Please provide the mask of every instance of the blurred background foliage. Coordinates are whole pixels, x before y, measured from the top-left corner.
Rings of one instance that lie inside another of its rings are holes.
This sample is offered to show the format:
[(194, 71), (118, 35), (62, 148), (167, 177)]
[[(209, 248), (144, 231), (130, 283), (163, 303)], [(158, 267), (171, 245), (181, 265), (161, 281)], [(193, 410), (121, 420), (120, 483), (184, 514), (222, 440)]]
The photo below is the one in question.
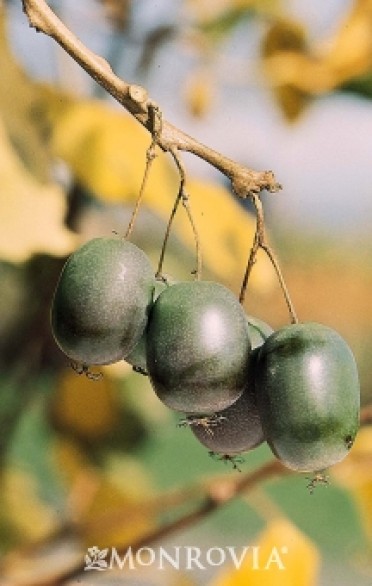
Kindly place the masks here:
[[(154, 396), (147, 380), (124, 363), (103, 367), (104, 378), (94, 382), (73, 372), (51, 338), (48, 307), (65, 258), (87, 238), (125, 232), (142, 179), (150, 137), (82, 72), (52, 41), (30, 30), (18, 0), (0, 4), (0, 537), (2, 585), (48, 584), (82, 560), (87, 546), (107, 547), (133, 543), (197, 499), (192, 485), (214, 474), (236, 474), (209, 456), (187, 429), (177, 427), (177, 419)], [(257, 169), (273, 168), (284, 189), (279, 195), (263, 195), (271, 240), (279, 256), (300, 319), (318, 321), (336, 328), (348, 341), (356, 356), (361, 376), (363, 405), (372, 401), (371, 349), (372, 337), (371, 285), (372, 145), (372, 0), (306, 3), (302, 0), (93, 0), (56, 2), (52, 6), (66, 23), (87, 45), (109, 60), (114, 70), (131, 82), (144, 84), (172, 122), (225, 154)], [(289, 548), (287, 571), (254, 572), (243, 565), (239, 572), (227, 566), (209, 573), (191, 572), (144, 573), (141, 584), (233, 586), (261, 586), (370, 585), (372, 577), (372, 430), (364, 427), (349, 457), (331, 472), (331, 486), (309, 495), (304, 477), (290, 477), (263, 485), (218, 511), (212, 517), (161, 543), (208, 547), (254, 543), (266, 551), (283, 543)], [(205, 278), (218, 279), (238, 294), (255, 224), (248, 204), (237, 202), (221, 175), (185, 154), (191, 205), (201, 237)], [(177, 173), (169, 158), (158, 152), (132, 239), (151, 257), (155, 270), (166, 223), (177, 192)], [(270, 264), (260, 256), (250, 281), (245, 310), (278, 327), (288, 322), (286, 309)], [(182, 209), (176, 219), (164, 271), (176, 279), (189, 279), (195, 263), (194, 237)], [(243, 473), (271, 458), (264, 445), (245, 457)], [(113, 573), (88, 578), (88, 584), (119, 584)], [(120, 583), (134, 585), (133, 578), (120, 575)]]

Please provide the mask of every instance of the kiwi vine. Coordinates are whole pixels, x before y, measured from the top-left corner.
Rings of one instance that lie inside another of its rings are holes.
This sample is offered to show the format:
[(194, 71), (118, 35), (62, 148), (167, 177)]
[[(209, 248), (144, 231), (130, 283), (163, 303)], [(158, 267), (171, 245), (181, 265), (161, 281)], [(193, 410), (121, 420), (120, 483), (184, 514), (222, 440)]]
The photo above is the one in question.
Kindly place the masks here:
[[(23, 0), (23, 6), (32, 26), (55, 39), (85, 70), (151, 133), (151, 142), (146, 152), (145, 168), (138, 196), (124, 237), (95, 239), (85, 244), (68, 259), (58, 282), (52, 305), (52, 329), (56, 342), (69, 359), (77, 373), (96, 379), (90, 367), (117, 362), (135, 356), (131, 363), (135, 371), (149, 375), (150, 382), (160, 401), (174, 412), (184, 414), (178, 426), (187, 428), (207, 451), (219, 460), (230, 463), (235, 471), (240, 471), (243, 456), (266, 441), (273, 454), (273, 461), (231, 483), (230, 496), (220, 499), (209, 494), (197, 510), (146, 537), (147, 543), (202, 518), (243, 491), (272, 476), (296, 473), (310, 474), (307, 487), (311, 495), (318, 485), (329, 485), (325, 471), (347, 456), (358, 432), (360, 417), (360, 392), (357, 368), (351, 349), (338, 333), (321, 324), (300, 323), (276, 256), (267, 239), (261, 191), (276, 192), (282, 188), (271, 171), (254, 171), (243, 166), (197, 141), (166, 121), (159, 106), (148, 97), (146, 90), (118, 78), (104, 60), (87, 49), (56, 16), (44, 0)], [(202, 252), (196, 223), (192, 213), (192, 197), (187, 188), (187, 175), (181, 152), (190, 152), (216, 168), (230, 179), (233, 193), (242, 198), (251, 198), (256, 214), (256, 225), (238, 297), (221, 284), (202, 280)], [(159, 149), (172, 156), (179, 175), (178, 191), (167, 224), (156, 271), (151, 266), (145, 254), (130, 241), (145, 193), (148, 179)], [(251, 317), (243, 309), (250, 277), (260, 249), (267, 255), (274, 269), (289, 312), (290, 324), (273, 332), (268, 324), (254, 327), (262, 339), (253, 346), (249, 325)], [(196, 262), (191, 282), (169, 283), (163, 274), (164, 259), (174, 219), (182, 204), (194, 235)], [(89, 287), (87, 258), (93, 264), (100, 263), (95, 276), (96, 288)], [(312, 366), (316, 363), (325, 375), (320, 384)], [(294, 343), (302, 344), (303, 351), (295, 353), (290, 351)], [(217, 333), (212, 339), (207, 330), (212, 322)], [(160, 281), (164, 288), (155, 295), (156, 285)], [(283, 347), (289, 349), (285, 359), (280, 355)], [(311, 438), (307, 444), (298, 436)], [(106, 287), (108, 282), (115, 282), (115, 287)], [(208, 320), (213, 307), (213, 321)]]

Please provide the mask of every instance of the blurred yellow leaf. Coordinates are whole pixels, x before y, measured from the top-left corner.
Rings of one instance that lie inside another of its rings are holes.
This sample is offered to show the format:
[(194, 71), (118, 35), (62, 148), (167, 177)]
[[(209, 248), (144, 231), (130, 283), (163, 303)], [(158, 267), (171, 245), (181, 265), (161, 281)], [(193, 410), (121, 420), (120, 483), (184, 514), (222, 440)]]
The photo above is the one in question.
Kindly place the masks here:
[(65, 482), (69, 485), (73, 484), (81, 474), (89, 473), (91, 470), (91, 465), (86, 455), (81, 447), (74, 441), (69, 438), (64, 437), (62, 438), (56, 438), (53, 447), (53, 459), (55, 460), (57, 468)]
[(204, 71), (192, 71), (186, 82), (185, 93), (185, 99), (187, 107), (191, 114), (197, 118), (201, 118), (207, 114), (211, 107), (214, 99), (214, 91), (213, 80), (208, 72), (203, 70)]
[(99, 0), (103, 5), (106, 17), (110, 23), (114, 30), (122, 32), (125, 31), (126, 28), (130, 19), (131, 9), (131, 0)]
[(12, 262), (21, 262), (26, 260), (35, 253), (48, 253), (54, 255), (65, 255), (72, 251), (76, 243), (76, 237), (63, 224), (66, 208), (66, 201), (65, 196), (61, 188), (53, 184), (41, 184), (30, 174), (17, 155), (0, 120), (0, 258)]
[[(306, 53), (307, 49), (306, 33), (304, 27), (292, 20), (282, 18), (274, 22), (268, 30), (262, 42), (262, 53), (264, 58), (269, 65), (267, 71), (272, 78), (278, 74), (278, 66), (277, 61), (271, 60), (277, 56), (282, 57), (289, 54), (294, 55)], [(290, 121), (296, 120), (306, 104), (309, 98), (307, 93), (297, 87), (292, 82), (288, 82), (274, 83), (273, 90), (277, 101), (285, 117)], [(273, 62), (275, 66), (272, 71), (270, 68)]]
[(80, 376), (71, 369), (65, 369), (59, 376), (56, 382), (55, 391), (49, 401), (49, 413), (50, 421), (56, 430), (67, 440), (73, 440), (72, 449), (62, 449), (61, 457), (66, 457), (68, 461), (63, 464), (73, 476), (76, 457), (80, 459), (80, 447), (90, 462), (95, 462), (97, 457), (102, 461), (102, 456), (105, 452), (118, 449), (124, 454), (135, 447), (146, 437), (147, 431), (141, 415), (127, 399), (127, 395), (119, 390), (117, 380), (106, 375), (94, 381), (84, 375)]
[(87, 545), (94, 543), (103, 547), (118, 546), (123, 543), (134, 541), (155, 526), (159, 509), (156, 501), (152, 504), (153, 491), (149, 477), (145, 468), (134, 459), (127, 457), (109, 457), (105, 459), (105, 469), (99, 469), (90, 463), (81, 449), (73, 442), (64, 438), (56, 441), (54, 451), (58, 466), (65, 480), (69, 492), (67, 500), (67, 514), (77, 528), (79, 534)]
[[(295, 25), (287, 21), (276, 22), (269, 30), (263, 44), (264, 69), (274, 88), (290, 87), (298, 92), (298, 97), (305, 99), (305, 95), (315, 95), (331, 91), (353, 78), (370, 72), (372, 68), (372, 0), (356, 0), (337, 32), (325, 42), (311, 47), (304, 43), (299, 36), (294, 35)], [(275, 51), (272, 44), (274, 35), (276, 40)], [(272, 49), (268, 52), (268, 44)], [(281, 97), (279, 92), (276, 96)]]
[[(190, 179), (187, 183), (187, 191), (190, 195), (190, 204), (197, 228), (200, 236), (203, 258), (207, 267), (222, 279), (229, 282), (233, 280), (239, 282), (243, 276), (250, 248), (252, 244), (255, 228), (255, 221), (253, 217), (246, 213), (240, 205), (233, 198), (228, 190), (220, 185), (209, 182)], [(258, 290), (266, 290), (273, 284), (273, 269), (266, 257), (260, 255), (256, 270), (252, 272), (251, 284)], [(188, 220), (184, 218), (185, 214), (180, 210), (175, 223), (178, 235), (192, 247), (194, 239)]]
[(1, 500), (1, 508), (6, 515), (8, 521), (15, 529), (24, 541), (30, 541), (42, 539), (55, 531), (58, 527), (61, 521), (57, 516), (54, 510), (45, 503), (40, 497), (38, 493), (39, 489), (35, 479), (29, 473), (13, 468), (9, 468), (4, 473), (2, 481)]
[(325, 65), (334, 72), (337, 83), (341, 83), (349, 79), (363, 74), (372, 67), (372, 0), (355, 0), (354, 5), (342, 24), (338, 32), (328, 45), (328, 51), (325, 52)]
[(199, 22), (203, 22), (217, 18), (219, 16), (231, 8), (231, 0), (187, 0), (187, 4), (189, 9), (194, 16)]
[(102, 547), (117, 546), (121, 544), (131, 543), (156, 527), (156, 518), (146, 504), (147, 498), (141, 495), (133, 495), (108, 480), (103, 479), (89, 505), (80, 519), (79, 530), (85, 542), (89, 545), (93, 543)]
[(199, 23), (201, 24), (215, 20), (231, 13), (235, 10), (242, 10), (250, 8), (260, 11), (263, 10), (263, 11), (273, 9), (276, 4), (276, 0), (197, 0), (188, 0), (187, 3), (189, 9)]
[(108, 434), (118, 422), (119, 403), (116, 396), (114, 383), (107, 377), (102, 377), (97, 380), (93, 380), (83, 375), (79, 376), (72, 368), (66, 368), (61, 374), (57, 382), (51, 405), (51, 415), (56, 426), (80, 438), (87, 440), (98, 440)]
[(50, 163), (50, 154), (47, 148), (45, 139), (46, 131), (46, 111), (44, 101), (44, 90), (42, 86), (34, 81), (25, 74), (13, 56), (8, 39), (5, 5), (0, 4), (0, 111), (12, 144), (16, 146), (17, 152), (27, 169), (40, 181), (46, 181), (48, 176)]
[(343, 486), (349, 490), (354, 498), (360, 513), (360, 517), (364, 526), (368, 538), (372, 543), (372, 426), (361, 427), (359, 431), (354, 444), (347, 458), (332, 468), (332, 477), (338, 481)]
[(319, 554), (316, 546), (287, 519), (278, 519), (269, 524), (255, 544), (256, 553), (247, 554), (240, 568), (231, 567), (222, 571), (209, 586), (316, 586), (319, 563)]
[[(150, 136), (133, 118), (102, 103), (93, 100), (70, 103), (54, 118), (52, 140), (52, 148), (55, 155), (67, 162), (78, 180), (98, 196), (112, 202), (134, 202), (138, 195), (145, 167), (146, 151), (150, 144)], [(146, 190), (145, 198), (149, 196), (158, 202), (158, 209), (169, 212), (169, 208), (175, 196), (174, 177), (164, 157), (159, 156), (154, 160)]]

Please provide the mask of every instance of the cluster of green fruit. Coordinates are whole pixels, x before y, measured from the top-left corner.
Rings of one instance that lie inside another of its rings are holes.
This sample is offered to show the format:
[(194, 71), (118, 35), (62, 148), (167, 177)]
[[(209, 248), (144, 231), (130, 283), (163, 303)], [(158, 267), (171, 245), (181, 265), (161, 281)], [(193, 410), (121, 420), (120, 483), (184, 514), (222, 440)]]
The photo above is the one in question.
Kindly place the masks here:
[(293, 324), (274, 331), (264, 322), (246, 315), (240, 303), (230, 290), (218, 283), (207, 281), (178, 282), (172, 285), (156, 280), (148, 258), (138, 247), (121, 238), (97, 238), (86, 243), (67, 260), (56, 289), (51, 313), (53, 334), (62, 351), (72, 360), (83, 366), (109, 364), (124, 359), (139, 370), (146, 372), (159, 399), (171, 409), (185, 414), (196, 437), (212, 452), (230, 457), (248, 451), (266, 441), (276, 456), (290, 469), (309, 472), (320, 471), (343, 459), (351, 448), (358, 429), (360, 396), (357, 368), (351, 350), (339, 334), (328, 327), (314, 323)]

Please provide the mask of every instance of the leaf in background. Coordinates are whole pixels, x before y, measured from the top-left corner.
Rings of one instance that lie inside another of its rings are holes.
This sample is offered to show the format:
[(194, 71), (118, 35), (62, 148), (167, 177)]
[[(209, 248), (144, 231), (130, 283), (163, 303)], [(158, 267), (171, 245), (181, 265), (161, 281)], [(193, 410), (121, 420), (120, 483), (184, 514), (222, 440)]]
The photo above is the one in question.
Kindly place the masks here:
[[(214, 579), (209, 586), (316, 586), (319, 563), (319, 553), (315, 545), (287, 519), (279, 519), (269, 524), (255, 543), (259, 553), (259, 570), (252, 569), (252, 555), (247, 555), (240, 569), (230, 568), (222, 571), (215, 581)], [(280, 558), (280, 562), (276, 562), (277, 558), (274, 547)], [(279, 569), (282, 562), (283, 569)]]
[(165, 44), (171, 41), (177, 34), (177, 28), (173, 25), (166, 24), (160, 25), (147, 33), (142, 44), (141, 55), (138, 65), (138, 70), (143, 74), (148, 73), (156, 58), (159, 50), (163, 48)]
[(108, 377), (103, 377), (97, 380), (92, 380), (85, 376), (80, 376), (71, 368), (63, 370), (56, 384), (51, 406), (52, 419), (57, 428), (67, 431), (74, 436), (90, 441), (99, 441), (105, 436), (117, 425), (120, 405), (117, 398), (114, 385)]
[(327, 44), (329, 48), (325, 55), (325, 66), (334, 73), (335, 79), (337, 85), (351, 78), (364, 74), (372, 69), (372, 4), (371, 0), (355, 0), (353, 5), (349, 13), (346, 17), (339, 30), (331, 41)]
[(141, 535), (154, 528), (159, 511), (156, 499), (152, 501), (153, 493), (151, 481), (146, 469), (134, 458), (119, 456), (105, 458), (103, 469), (93, 466), (84, 453), (74, 442), (62, 438), (56, 441), (54, 451), (57, 466), (68, 492), (66, 512), (68, 519), (72, 520), (79, 534), (87, 545), (96, 544), (101, 548), (115, 546), (136, 540)]
[[(206, 266), (220, 278), (228, 282), (242, 280), (250, 248), (252, 244), (255, 228), (255, 220), (234, 199), (226, 188), (215, 183), (190, 179), (185, 186), (190, 197), (190, 205), (200, 237), (203, 257)], [(261, 291), (269, 290), (273, 282), (273, 269), (266, 257), (260, 255), (256, 269), (252, 273), (251, 285)], [(192, 247), (194, 240), (190, 226), (183, 211), (180, 209), (175, 223), (177, 234)]]
[(364, 97), (368, 99), (372, 99), (372, 71), (365, 74), (351, 79), (341, 86), (341, 90), (344, 91), (354, 93)]
[(207, 22), (213, 20), (217, 18), (227, 10), (231, 7), (231, 0), (186, 0), (187, 7), (196, 20), (200, 22)]
[(1, 508), (6, 514), (6, 520), (15, 530), (21, 537), (23, 542), (32, 541), (42, 539), (53, 533), (58, 528), (61, 521), (53, 509), (46, 504), (41, 498), (39, 494), (40, 487), (38, 486), (35, 478), (30, 474), (16, 468), (8, 468), (4, 473), (2, 481), (1, 496)]
[[(133, 118), (102, 103), (93, 100), (76, 102), (68, 105), (55, 117), (51, 144), (54, 154), (64, 160), (70, 167), (78, 180), (97, 196), (107, 201), (116, 203), (134, 202), (138, 195), (145, 167), (146, 151), (150, 144), (150, 137)], [(175, 195), (174, 175), (164, 157), (159, 156), (154, 161), (144, 196), (157, 202), (158, 209), (164, 213), (170, 207)]]
[(132, 0), (100, 0), (103, 6), (106, 17), (115, 31), (124, 32), (127, 28), (130, 22)]
[(360, 517), (364, 527), (368, 539), (372, 544), (372, 426), (361, 427), (359, 431), (354, 444), (348, 456), (340, 463), (332, 467), (332, 477), (351, 492), (359, 511)]
[(193, 70), (186, 81), (185, 94), (184, 92), (186, 105), (190, 113), (197, 118), (202, 118), (209, 112), (213, 104), (215, 91), (213, 79), (211, 73), (205, 70)]
[(80, 376), (70, 368), (61, 372), (57, 380), (54, 393), (51, 397), (49, 407), (49, 414), (52, 425), (57, 430), (66, 438), (73, 439), (94, 462), (96, 457), (101, 458), (110, 450), (119, 450), (122, 454), (138, 447), (139, 443), (144, 440), (147, 434), (147, 430), (141, 416), (120, 392), (117, 380), (110, 378), (108, 374), (97, 380), (92, 380), (85, 376)]
[[(79, 479), (83, 478), (87, 478), (87, 484), (92, 485), (94, 490), (96, 483), (96, 477), (98, 473), (94, 471), (91, 476), (90, 473), (92, 466), (87, 456), (81, 447), (74, 441), (69, 438), (63, 437), (61, 438), (57, 437), (52, 448), (52, 456), (57, 470), (60, 475), (63, 482), (70, 487), (72, 485)], [(86, 499), (86, 493), (83, 498)]]
[(51, 255), (63, 256), (71, 252), (75, 246), (77, 241), (75, 235), (66, 228), (63, 222), (66, 211), (66, 200), (65, 195), (61, 188), (54, 184), (42, 184), (32, 176), (17, 155), (8, 137), (4, 126), (0, 119), (0, 258), (12, 262), (22, 262), (28, 259), (35, 253), (47, 253)]
[(220, 14), (217, 14), (215, 18), (203, 20), (199, 23), (199, 28), (209, 41), (220, 42), (233, 32), (234, 28), (238, 26), (242, 21), (252, 17), (253, 11), (253, 2), (246, 2), (245, 5), (239, 6), (233, 6)]
[(87, 545), (94, 543), (100, 547), (118, 546), (122, 544), (131, 543), (156, 527), (158, 511), (157, 505), (152, 511), (151, 503), (149, 503), (150, 489), (144, 490), (143, 484), (139, 487), (137, 493), (135, 489), (135, 480), (128, 475), (123, 478), (122, 484), (126, 482), (128, 489), (104, 477), (100, 478), (95, 490), (78, 520), (79, 532)]
[[(332, 91), (359, 76), (365, 76), (372, 71), (372, 0), (356, 0), (337, 32), (325, 42), (310, 47), (301, 41), (301, 33), (294, 35), (296, 25), (286, 20), (275, 22), (269, 30), (263, 43), (264, 69), (276, 93), (279, 103), (284, 110), (295, 115), (296, 107), (289, 102), (294, 102), (295, 90), (297, 94), (297, 108), (298, 112), (302, 111), (300, 100), (305, 104), (308, 96), (312, 96)], [(291, 101), (288, 93), (291, 87)], [(283, 88), (287, 89), (283, 95)]]
[[(269, 64), (268, 73), (273, 78), (277, 72), (272, 72), (270, 67), (276, 56), (306, 54), (308, 50), (305, 29), (297, 22), (287, 19), (281, 19), (274, 22), (269, 28), (264, 37), (262, 44), (262, 55), (264, 60), (264, 64)], [(292, 121), (296, 120), (303, 110), (309, 100), (309, 95), (305, 92), (297, 87), (294, 83), (283, 83), (279, 82), (273, 84), (273, 91), (278, 104), (287, 120)]]
[(42, 86), (34, 82), (24, 73), (11, 52), (8, 42), (5, 7), (0, 4), (0, 111), (10, 139), (20, 158), (28, 170), (40, 181), (45, 182), (49, 175), (50, 158), (45, 139), (46, 127), (44, 100), (45, 96)]
[(204, 41), (221, 41), (233, 32), (234, 28), (249, 18), (261, 13), (271, 15), (276, 14), (278, 9), (279, 0), (187, 0), (187, 9), (196, 27), (201, 33), (205, 35)]

